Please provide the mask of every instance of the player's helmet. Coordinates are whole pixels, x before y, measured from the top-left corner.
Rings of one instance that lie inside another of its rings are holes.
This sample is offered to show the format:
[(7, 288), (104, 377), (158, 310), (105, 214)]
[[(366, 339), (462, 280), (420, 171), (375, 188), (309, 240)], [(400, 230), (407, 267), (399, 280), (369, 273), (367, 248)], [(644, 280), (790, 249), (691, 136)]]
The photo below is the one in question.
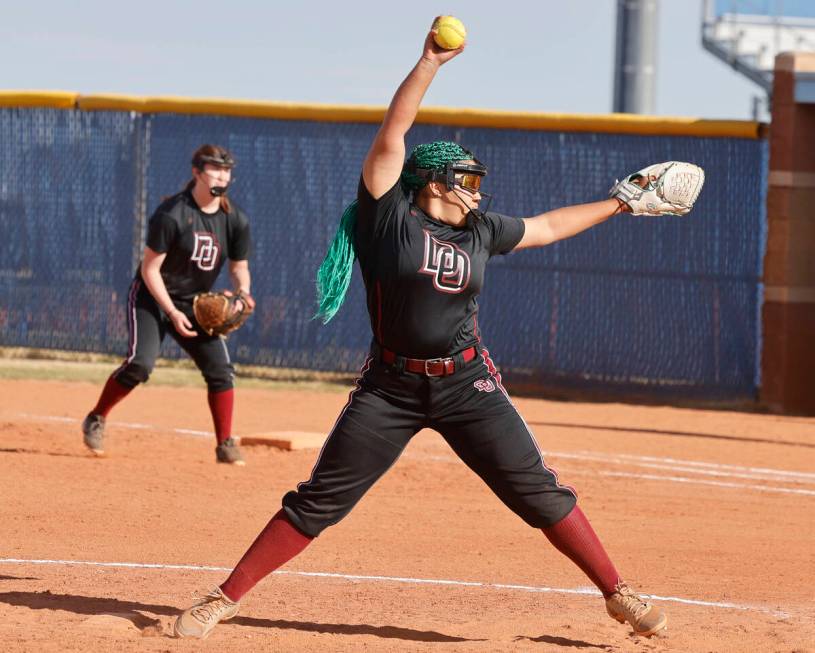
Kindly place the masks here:
[(479, 193), (486, 202), (486, 206), (483, 210), (471, 208), (470, 212), (475, 219), (482, 219), (492, 200), (492, 195), (481, 191), (481, 183), (487, 172), (487, 167), (468, 150), (453, 142), (438, 141), (433, 143), (420, 145), (413, 149), (403, 169), (402, 181), (406, 189), (416, 192), (430, 182), (442, 183), (448, 191), (452, 191), (463, 200), (456, 189), (457, 185), (471, 193)]
[(404, 189), (409, 192), (419, 192), (428, 182), (438, 182), (444, 184), (445, 188), (458, 194), (456, 187), (460, 187), (472, 193), (478, 192), (486, 202), (486, 207), (483, 211), (476, 209), (470, 211), (475, 218), (482, 218), (492, 201), (492, 195), (481, 191), (481, 183), (487, 172), (487, 167), (474, 156), (472, 152), (456, 143), (448, 141), (437, 141), (429, 143), (417, 145), (411, 152), (403, 168), (401, 179)]
[(191, 165), (199, 170), (203, 170), (204, 165), (208, 163), (214, 165), (231, 169), (235, 166), (236, 162), (234, 158), (228, 150), (216, 145), (205, 144), (198, 148), (193, 154)]

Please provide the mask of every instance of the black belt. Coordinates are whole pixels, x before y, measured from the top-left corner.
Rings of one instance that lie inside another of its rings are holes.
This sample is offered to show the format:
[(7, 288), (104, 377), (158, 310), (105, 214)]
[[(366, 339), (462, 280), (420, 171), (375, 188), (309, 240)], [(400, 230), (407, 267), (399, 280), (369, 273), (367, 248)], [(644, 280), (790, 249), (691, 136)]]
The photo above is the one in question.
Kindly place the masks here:
[(453, 374), (457, 371), (456, 366), (456, 358), (460, 357), (463, 363), (468, 363), (477, 357), (477, 347), (469, 347), (455, 356), (429, 359), (417, 359), (402, 357), (383, 347), (379, 347), (380, 358), (383, 362), (393, 365), (404, 361), (404, 369), (412, 373), (421, 374), (431, 377), (445, 376)]

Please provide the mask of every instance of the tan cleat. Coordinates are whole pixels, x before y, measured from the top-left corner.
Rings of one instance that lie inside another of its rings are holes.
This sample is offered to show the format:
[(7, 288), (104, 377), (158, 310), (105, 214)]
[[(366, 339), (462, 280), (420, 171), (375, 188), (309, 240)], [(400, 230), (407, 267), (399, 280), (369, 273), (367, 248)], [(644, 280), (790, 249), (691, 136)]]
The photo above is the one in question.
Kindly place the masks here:
[(225, 596), (220, 588), (217, 587), (184, 612), (175, 620), (174, 629), (175, 636), (181, 638), (196, 638), (205, 639), (219, 622), (229, 620), (237, 615), (240, 603), (232, 601)]
[(657, 607), (649, 603), (636, 594), (627, 584), (620, 582), (615, 588), (615, 592), (606, 601), (606, 608), (609, 615), (620, 623), (628, 622), (638, 636), (650, 637), (667, 627), (667, 616)]

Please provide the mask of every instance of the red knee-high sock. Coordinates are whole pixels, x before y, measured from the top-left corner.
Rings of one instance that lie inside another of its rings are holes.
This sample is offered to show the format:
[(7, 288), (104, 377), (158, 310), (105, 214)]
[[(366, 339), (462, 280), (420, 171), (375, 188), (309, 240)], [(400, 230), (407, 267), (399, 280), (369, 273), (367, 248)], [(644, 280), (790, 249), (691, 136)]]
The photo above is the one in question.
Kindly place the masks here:
[(567, 516), (557, 523), (542, 530), (551, 543), (562, 553), (572, 560), (591, 580), (601, 591), (606, 598), (614, 592), (615, 586), (622, 580), (585, 515), (579, 507), (575, 506)]
[(314, 539), (297, 530), (281, 509), (270, 521), (241, 559), (229, 577), (220, 587), (224, 594), (233, 601), (238, 601), (253, 587), (266, 576), (300, 553)]
[(234, 389), (230, 389), (224, 391), (208, 393), (208, 401), (212, 415), (216, 438), (219, 444), (230, 438), (231, 434), (232, 420), (234, 401)]
[(118, 381), (112, 374), (108, 379), (105, 385), (96, 405), (91, 412), (106, 417), (112, 408), (131, 392), (133, 388), (125, 386)]

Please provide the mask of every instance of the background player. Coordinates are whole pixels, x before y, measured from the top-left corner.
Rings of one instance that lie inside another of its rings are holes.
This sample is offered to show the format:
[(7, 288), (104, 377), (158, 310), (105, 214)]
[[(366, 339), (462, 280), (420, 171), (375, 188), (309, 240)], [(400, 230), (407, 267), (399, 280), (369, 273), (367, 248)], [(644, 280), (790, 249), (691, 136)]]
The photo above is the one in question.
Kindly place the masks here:
[[(248, 261), (250, 246), (250, 233), (248, 218), (226, 195), (235, 161), (225, 148), (207, 144), (198, 148), (192, 156), (192, 178), (182, 191), (162, 202), (150, 219), (143, 259), (129, 289), (127, 309), (129, 336), (127, 359), (109, 378), (96, 405), (83, 421), (82, 428), (85, 444), (94, 454), (103, 455), (105, 420), (111, 409), (137, 385), (147, 381), (157, 359), (163, 339), (168, 332), (192, 358), (204, 376), (217, 440), (216, 457), (217, 462), (243, 465), (244, 461), (239, 448), (231, 437), (231, 429), (234, 398), (233, 382), (234, 370), (223, 338), (207, 335), (195, 324), (192, 309), (194, 295), (210, 290), (228, 257), (229, 273), (235, 289), (249, 294), (251, 282)], [(249, 295), (246, 300), (254, 307), (254, 301)]]
[(325, 528), (340, 521), (373, 484), (394, 464), (413, 435), (424, 427), (434, 428), (505, 504), (530, 525), (541, 529), (550, 541), (581, 568), (603, 593), (609, 614), (620, 622), (628, 621), (637, 634), (649, 636), (665, 628), (667, 620), (661, 610), (641, 599), (624, 583), (577, 503), (574, 490), (560, 483), (556, 474), (545, 465), (535, 440), (502, 387), (501, 379), (479, 337), (476, 299), (483, 282), (486, 263), (491, 256), (521, 248), (541, 246), (572, 236), (626, 209), (625, 204), (615, 199), (559, 209), (525, 220), (478, 211), (481, 181), (487, 170), (470, 153), (453, 143), (433, 143), (416, 147), (405, 165), (405, 135), (415, 119), (421, 100), (440, 66), (463, 51), (440, 50), (434, 43), (431, 31), (425, 42), (422, 57), (398, 89), (365, 160), (356, 202), (346, 210), (336, 237), (319, 273), (320, 315), (329, 320), (342, 303), (356, 252), (363, 273), (374, 340), (359, 381), (326, 441), (309, 479), (283, 497), (283, 506), (257, 538), (225, 582), (177, 618), (174, 629), (178, 636), (205, 637), (218, 622), (236, 616), (239, 601), (258, 581), (303, 550)]

